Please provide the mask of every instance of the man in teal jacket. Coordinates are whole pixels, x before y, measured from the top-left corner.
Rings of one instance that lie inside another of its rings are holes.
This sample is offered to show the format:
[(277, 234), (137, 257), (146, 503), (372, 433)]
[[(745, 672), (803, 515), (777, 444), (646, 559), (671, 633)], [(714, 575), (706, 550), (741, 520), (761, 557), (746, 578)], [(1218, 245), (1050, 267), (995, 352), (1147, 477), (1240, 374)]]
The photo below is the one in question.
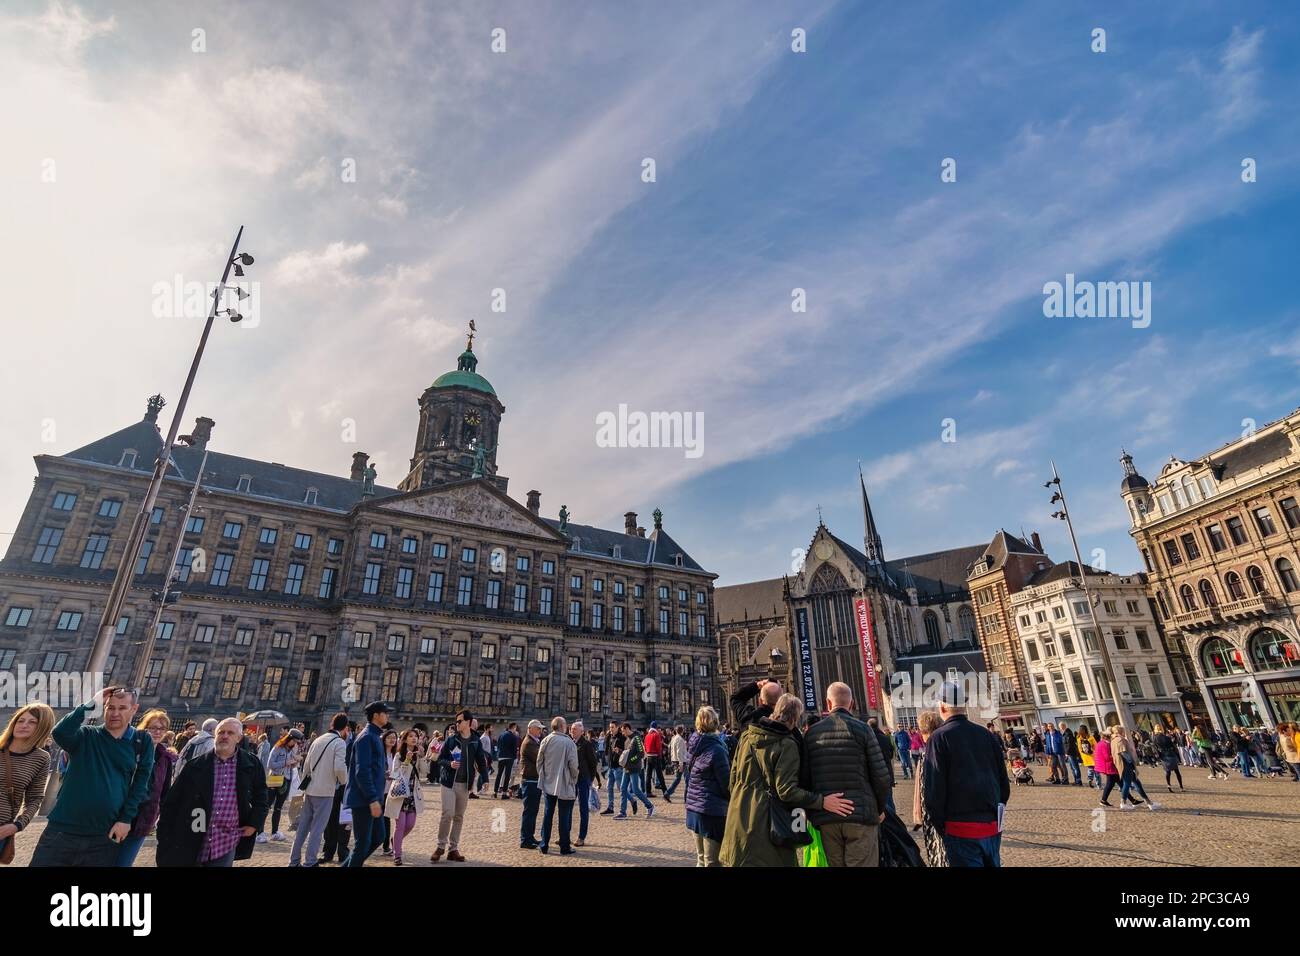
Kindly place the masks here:
[[(139, 705), (134, 691), (120, 687), (104, 689), (93, 700), (70, 711), (54, 728), (53, 739), (69, 756), (70, 762), (46, 828), (33, 852), (30, 866), (113, 866), (151, 783), (155, 749), (149, 734), (138, 733), (130, 726)], [(87, 711), (103, 706), (104, 722), (102, 726), (83, 726)]]

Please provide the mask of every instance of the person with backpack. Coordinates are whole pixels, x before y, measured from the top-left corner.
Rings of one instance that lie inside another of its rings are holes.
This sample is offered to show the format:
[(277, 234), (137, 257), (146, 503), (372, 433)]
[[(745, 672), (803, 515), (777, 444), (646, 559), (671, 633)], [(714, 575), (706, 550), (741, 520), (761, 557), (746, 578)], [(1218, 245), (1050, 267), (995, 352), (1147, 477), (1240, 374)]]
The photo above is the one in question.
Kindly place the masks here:
[(634, 731), (630, 722), (623, 722), (622, 731), (626, 741), (620, 760), (624, 773), (621, 806), (619, 814), (615, 816), (615, 820), (627, 820), (627, 807), (630, 794), (634, 808), (638, 799), (647, 807), (647, 819), (653, 817), (655, 810), (653, 803), (647, 798), (642, 787), (641, 775), (646, 755), (645, 746), (641, 736)]
[(324, 831), (329, 821), (337, 789), (347, 785), (347, 744), (348, 714), (339, 711), (332, 719), (330, 731), (316, 738), (309, 747), (304, 763), (305, 773), (300, 786), (304, 801), (290, 855), (289, 867), (302, 866), (302, 855), (305, 847), (308, 867), (318, 865), (318, 856)]
[(1098, 775), (1096, 770), (1094, 753), (1096, 745), (1096, 739), (1091, 735), (1091, 731), (1088, 725), (1084, 724), (1079, 727), (1076, 743), (1079, 753), (1079, 758), (1083, 766), (1087, 771), (1087, 784), (1090, 789), (1098, 785)]

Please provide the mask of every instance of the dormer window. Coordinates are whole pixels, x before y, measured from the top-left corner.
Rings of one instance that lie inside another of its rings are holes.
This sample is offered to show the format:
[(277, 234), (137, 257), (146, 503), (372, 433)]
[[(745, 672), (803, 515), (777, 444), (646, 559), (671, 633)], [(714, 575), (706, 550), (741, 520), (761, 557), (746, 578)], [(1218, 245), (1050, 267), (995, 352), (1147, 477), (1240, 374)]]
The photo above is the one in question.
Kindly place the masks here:
[(304, 503), (312, 505), (318, 504), (318, 489), (314, 487), (311, 487), (307, 489), (304, 500)]
[(236, 491), (243, 493), (249, 493), (251, 490), (251, 476), (247, 475), (241, 475), (238, 481)]
[(571, 550), (576, 551), (581, 551), (581, 538), (576, 536), (572, 538)]
[(618, 559), (622, 559), (622, 549), (621, 545), (614, 545), (612, 548), (612, 557)]
[(137, 455), (136, 449), (127, 449), (123, 451), (118, 467), (131, 468), (135, 468)]
[(674, 556), (674, 565), (680, 567), (684, 565), (683, 556), (681, 553), (676, 553)]

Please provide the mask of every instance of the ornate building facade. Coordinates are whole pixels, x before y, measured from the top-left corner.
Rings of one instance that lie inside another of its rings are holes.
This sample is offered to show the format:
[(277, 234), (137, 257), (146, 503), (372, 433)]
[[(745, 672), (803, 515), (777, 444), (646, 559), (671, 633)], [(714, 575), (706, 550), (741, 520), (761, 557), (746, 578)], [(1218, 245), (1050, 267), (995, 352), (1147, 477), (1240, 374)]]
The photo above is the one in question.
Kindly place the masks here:
[[(443, 721), (463, 705), (492, 720), (583, 716), (589, 722), (689, 718), (702, 703), (719, 704), (713, 578), (665, 530), (658, 510), (649, 535), (629, 511), (621, 533), (570, 522), (563, 507), (559, 519), (542, 517), (536, 490), (523, 506), (506, 494), (507, 479), (496, 473), (496, 446), (504, 407), (478, 370), (471, 340), (454, 371), (437, 379), (419, 398), (420, 422), (410, 472), (397, 489), (376, 486), (364, 452), (354, 455), (349, 479), (210, 451), (198, 509), (185, 511), (214, 423), (200, 417), (190, 448), (176, 447), (109, 659), (107, 681), (127, 682), (135, 672), (175, 545), (180, 549), (174, 584), (180, 600), (165, 606), (153, 652), (143, 666), (143, 700), (183, 719), (270, 708), (315, 724), (340, 707), (384, 698), (402, 721)], [(0, 668), (72, 672), (86, 665), (98, 617), (162, 443), (156, 420), (163, 401), (155, 396), (141, 421), (63, 456), (37, 455), (34, 488), (0, 571)]]
[[(858, 712), (877, 715), (890, 726), (911, 724), (920, 708), (912, 704), (926, 681), (985, 673), (975, 616), (965, 582), (968, 567), (984, 551), (982, 546), (951, 549), (887, 562), (868, 497), (863, 485), (864, 550), (859, 550), (838, 537), (819, 521), (800, 570), (788, 578), (719, 588), (720, 632), (731, 634), (722, 644), (724, 660), (733, 646), (742, 664), (727, 674), (728, 686), (747, 676), (746, 667), (763, 669), (774, 637), (784, 635), (789, 689), (818, 711), (823, 708), (826, 686), (840, 680), (852, 687)], [(750, 607), (746, 620), (722, 619), (722, 608)], [(764, 642), (741, 643), (742, 632), (767, 635)], [(768, 606), (782, 599), (785, 607)]]
[(1218, 726), (1269, 726), (1300, 719), (1300, 501), (1300, 412), (1296, 412), (1192, 461), (1170, 458), (1152, 483), (1139, 474), (1130, 455), (1124, 453), (1121, 495), (1129, 511), (1132, 534), (1145, 562), (1151, 592), (1170, 640), (1176, 680), (1195, 682)]

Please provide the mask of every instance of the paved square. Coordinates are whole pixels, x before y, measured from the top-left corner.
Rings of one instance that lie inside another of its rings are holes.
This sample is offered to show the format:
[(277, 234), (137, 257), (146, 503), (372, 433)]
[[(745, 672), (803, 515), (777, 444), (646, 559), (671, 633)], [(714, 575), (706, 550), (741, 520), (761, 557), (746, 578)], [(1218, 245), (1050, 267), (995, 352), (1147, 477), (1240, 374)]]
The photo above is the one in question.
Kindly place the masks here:
[[(1300, 784), (1291, 781), (1250, 779), (1207, 780), (1204, 772), (1184, 767), (1185, 793), (1166, 793), (1162, 774), (1146, 767), (1140, 776), (1150, 795), (1164, 806), (1160, 811), (1120, 811), (1118, 789), (1110, 797), (1116, 808), (1101, 813), (1096, 789), (1045, 785), (1012, 788), (1003, 843), (1003, 865), (1028, 867), (1131, 866), (1300, 866)], [(559, 857), (557, 844), (547, 856), (517, 847), (522, 800), (470, 800), (461, 841), (466, 864), (440, 863), (436, 866), (694, 866), (693, 836), (686, 830), (680, 794), (671, 804), (656, 798), (656, 815), (648, 820), (644, 811), (623, 821), (593, 814), (587, 846), (571, 857)], [(425, 809), (405, 844), (404, 866), (427, 867), (437, 834), (438, 811)], [(253, 859), (239, 866), (287, 866), (290, 843), (259, 844)], [(25, 866), (45, 822), (41, 817), (20, 838), (14, 864)], [(912, 782), (901, 780), (894, 796), (903, 819), (910, 822)], [(141, 851), (136, 866), (153, 866), (155, 842), (150, 837)], [(375, 854), (366, 866), (393, 866), (392, 858)], [(425, 785), (426, 807), (436, 806), (436, 789)]]

